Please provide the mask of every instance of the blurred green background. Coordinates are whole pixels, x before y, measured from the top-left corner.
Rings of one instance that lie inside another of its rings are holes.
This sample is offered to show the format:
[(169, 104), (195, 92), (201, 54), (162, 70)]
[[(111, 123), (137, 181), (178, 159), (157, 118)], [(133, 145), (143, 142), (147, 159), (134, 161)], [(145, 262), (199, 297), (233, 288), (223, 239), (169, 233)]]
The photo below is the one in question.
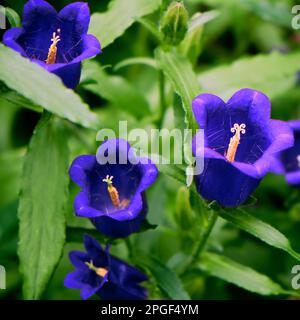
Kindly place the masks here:
[[(200, 29), (194, 40), (195, 47), (191, 61), (204, 91), (222, 93), (225, 98), (237, 89), (251, 84), (264, 88), (272, 101), (272, 118), (288, 120), (300, 117), (300, 89), (294, 64), (289, 56), (300, 49), (300, 33), (291, 27), (292, 14), (291, 9), (298, 1), (218, 0), (186, 0), (185, 4), (191, 16), (197, 12), (207, 12), (213, 10), (216, 15)], [(117, 120), (128, 120), (131, 128), (152, 128), (158, 123), (150, 117), (139, 119), (122, 107), (128, 103), (140, 103), (140, 109), (145, 102), (155, 114), (159, 107), (158, 71), (148, 66), (135, 64), (115, 69), (116, 65), (125, 59), (137, 57), (153, 58), (158, 41), (142, 23), (136, 22), (102, 52), (95, 60), (105, 67), (99, 94), (88, 88), (88, 80), (78, 87), (77, 92), (101, 118), (103, 127), (117, 128)], [(0, 299), (22, 299), (22, 283), (17, 252), (18, 234), (18, 223), (17, 212), (23, 161), (30, 138), (41, 114), (29, 108), (21, 97), (12, 99), (0, 81), (0, 124), (0, 265), (5, 266), (7, 273), (7, 290), (0, 290)], [(148, 193), (149, 208), (148, 221), (159, 227), (129, 237), (129, 241), (134, 252), (150, 253), (165, 265), (175, 270), (178, 254), (187, 252), (200, 231), (197, 225), (197, 216), (191, 223), (179, 207), (176, 198), (182, 184), (164, 175), (160, 175), (158, 182), (153, 185)], [(259, 240), (240, 230), (221, 218), (215, 227), (208, 244), (208, 248), (268, 276), (284, 287), (290, 288), (291, 268), (297, 262), (284, 252), (268, 246)], [(247, 208), (248, 212), (272, 225), (287, 236), (296, 252), (300, 252), (300, 203), (299, 192), (286, 184), (283, 177), (269, 174), (263, 181), (255, 193), (256, 204)], [(42, 299), (79, 299), (79, 292), (65, 288), (62, 283), (66, 273), (73, 269), (66, 255), (72, 249), (81, 247), (81, 233), (75, 231), (93, 229), (89, 223), (73, 216), (73, 200), (78, 189), (70, 183), (70, 193), (66, 215), (68, 228), (67, 240), (62, 257), (43, 295)], [(182, 283), (192, 299), (265, 299), (261, 295), (247, 291), (199, 270), (183, 274)], [(94, 132), (83, 129), (75, 129), (70, 124), (69, 139), (71, 154), (70, 160), (80, 153), (95, 152), (97, 146)], [(125, 241), (117, 241), (111, 251), (119, 257), (138, 264), (138, 258), (131, 259)], [(162, 120), (163, 127), (174, 128), (172, 109), (173, 94), (169, 92), (166, 98), (167, 110)], [(108, 11), (108, 0), (89, 1), (91, 13)], [(21, 15), (25, 0), (1, 1), (2, 6), (10, 7)], [(163, 290), (159, 290), (155, 280), (149, 282), (150, 298), (167, 298)], [(71, 1), (49, 1), (58, 11)], [(158, 25), (162, 8), (147, 17)], [(128, 101), (114, 98), (114, 92), (125, 90)], [(262, 55), (272, 58), (248, 65), (248, 61)], [(218, 66), (229, 68), (225, 74), (233, 77), (222, 76)], [(279, 52), (283, 60), (277, 60), (275, 52)], [(278, 295), (276, 299), (290, 297)], [(243, 64), (231, 66), (236, 61)], [(107, 87), (113, 88), (111, 93)]]

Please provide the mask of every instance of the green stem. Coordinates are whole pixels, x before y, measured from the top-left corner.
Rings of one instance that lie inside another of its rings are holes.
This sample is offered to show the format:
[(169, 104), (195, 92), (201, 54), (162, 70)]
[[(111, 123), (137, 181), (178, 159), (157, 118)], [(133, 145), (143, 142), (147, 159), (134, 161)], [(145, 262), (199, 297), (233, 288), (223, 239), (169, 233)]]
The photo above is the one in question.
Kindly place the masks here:
[(165, 96), (165, 77), (162, 71), (159, 71), (159, 85), (160, 103), (160, 115), (158, 123), (159, 127), (159, 129), (162, 125), (164, 117), (165, 112), (167, 108), (167, 106)]
[(198, 242), (194, 248), (195, 248), (193, 252), (182, 273), (183, 274), (197, 261), (201, 253), (204, 248), (211, 233), (219, 215), (217, 211), (212, 209), (209, 211), (209, 215), (207, 223), (200, 237)]

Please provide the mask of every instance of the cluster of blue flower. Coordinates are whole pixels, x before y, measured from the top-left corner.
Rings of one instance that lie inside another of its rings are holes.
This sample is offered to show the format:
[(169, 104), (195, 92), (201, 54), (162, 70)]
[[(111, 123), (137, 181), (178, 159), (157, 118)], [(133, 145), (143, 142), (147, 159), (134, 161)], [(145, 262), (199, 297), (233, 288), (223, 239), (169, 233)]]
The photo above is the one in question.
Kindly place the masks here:
[[(199, 127), (204, 130), (205, 141), (204, 146), (196, 144), (196, 136), (193, 142), (193, 153), (197, 158), (204, 154), (204, 171), (195, 177), (195, 182), (200, 195), (210, 201), (215, 200), (222, 206), (238, 206), (244, 203), (268, 172), (286, 174), (287, 183), (300, 186), (300, 120), (286, 122), (270, 119), (271, 106), (268, 97), (262, 93), (251, 89), (241, 89), (226, 103), (213, 94), (201, 94), (193, 100), (192, 109)], [(150, 161), (135, 161), (136, 164), (128, 163), (119, 163), (118, 156), (120, 152), (128, 157), (133, 150), (126, 140), (106, 140), (100, 147), (115, 150), (116, 154), (116, 164), (100, 164), (95, 155), (83, 155), (76, 158), (71, 165), (69, 173), (71, 178), (81, 189), (75, 200), (74, 209), (77, 216), (89, 218), (100, 233), (113, 238), (126, 237), (139, 230), (147, 215), (147, 204), (145, 190), (156, 181), (158, 173), (156, 166)], [(87, 4), (78, 2), (68, 5), (58, 14), (50, 4), (42, 0), (30, 0), (24, 6), (23, 27), (10, 29), (4, 34), (3, 42), (8, 46), (42, 67), (60, 77), (67, 87), (75, 88), (80, 81), (81, 61), (101, 53), (100, 42), (93, 36), (87, 34), (90, 20), (90, 12)], [(70, 253), (70, 259), (76, 270), (65, 278), (65, 285), (70, 288), (81, 289), (81, 298), (86, 299), (96, 293), (104, 299), (146, 299), (147, 293), (140, 283), (148, 279), (142, 272), (109, 254), (109, 246), (104, 250), (92, 237), (84, 236), (86, 252), (74, 251)]]

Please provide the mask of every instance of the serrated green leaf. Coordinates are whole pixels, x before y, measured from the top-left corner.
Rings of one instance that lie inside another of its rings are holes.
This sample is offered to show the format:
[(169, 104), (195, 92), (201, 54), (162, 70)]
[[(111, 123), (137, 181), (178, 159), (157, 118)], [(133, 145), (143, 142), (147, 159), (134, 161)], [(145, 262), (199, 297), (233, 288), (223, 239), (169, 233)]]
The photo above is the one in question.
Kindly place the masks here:
[(25, 299), (38, 299), (43, 292), (61, 256), (65, 240), (65, 212), (67, 200), (68, 171), (68, 151), (67, 142), (63, 131), (59, 125), (58, 120), (53, 118), (48, 114), (44, 114), (38, 125), (30, 143), (24, 166), (19, 207), (18, 214), (20, 222), (19, 235), (19, 245), (18, 252), (20, 260), (21, 271), (24, 278), (23, 293)]
[(66, 88), (58, 77), (44, 70), (44, 69), (24, 58), (19, 54), (11, 49), (6, 47), (2, 44), (0, 44), (0, 80), (4, 82), (10, 89), (14, 90), (34, 103), (59, 116), (88, 128), (97, 129), (99, 120), (95, 114), (89, 110), (88, 106), (82, 102), (81, 98), (71, 90)]
[(293, 257), (299, 261), (300, 261), (300, 254), (299, 254), (293, 250), (289, 241), (282, 233), (270, 225), (240, 209), (235, 209), (233, 210), (228, 210), (221, 212), (221, 216), (226, 220), (232, 223), (241, 229), (249, 233), (270, 245), (274, 247), (285, 251)]
[(260, 55), (250, 58), (244, 58), (236, 61), (230, 65), (220, 66), (212, 69), (199, 75), (198, 79), (203, 90), (201, 91), (215, 94), (226, 100), (231, 97), (233, 93), (242, 88), (250, 88), (264, 92), (267, 95), (271, 98), (278, 96), (294, 86), (296, 82), (296, 74), (300, 67), (300, 52), (287, 54), (282, 54), (273, 52), (275, 53), (264, 55)]
[[(257, 293), (263, 295), (268, 295), (291, 294), (291, 292), (284, 289), (278, 284), (265, 275), (261, 274), (250, 268), (246, 266), (240, 264), (226, 257), (211, 253), (207, 252), (202, 253), (202, 254), (197, 267), (211, 275), (219, 278), (230, 283), (232, 283), (246, 290)], [(298, 294), (295, 291), (294, 295)]]
[(5, 85), (1, 82), (0, 85), (0, 98), (1, 98), (7, 101), (15, 106), (25, 108), (32, 110), (36, 112), (41, 112), (44, 110), (40, 107), (34, 104), (29, 100), (20, 95), (15, 91), (11, 90)]
[(161, 49), (157, 49), (155, 55), (159, 66), (167, 77), (171, 82), (175, 92), (181, 97), (186, 115), (186, 122), (187, 128), (196, 129), (197, 127), (192, 111), (191, 105), (193, 100), (200, 92), (200, 87), (195, 74), (189, 61), (183, 56), (178, 53), (175, 49), (170, 51), (165, 51)]
[(91, 61), (87, 61), (84, 65), (83, 73), (83, 77), (89, 80), (90, 83), (84, 84), (84, 88), (105, 99), (111, 102), (115, 106), (133, 115), (137, 118), (140, 118), (147, 115), (150, 115), (150, 108), (148, 103), (146, 99), (138, 92), (134, 86), (129, 83), (126, 79), (119, 76), (111, 76), (105, 73), (105, 72), (98, 63)]
[(176, 300), (176, 299), (181, 300), (189, 300), (190, 298), (187, 292), (184, 290), (183, 285), (179, 277), (169, 268), (164, 264), (159, 261), (153, 257), (144, 257), (140, 260), (143, 265), (149, 269), (152, 275), (155, 279), (159, 287), (167, 294), (169, 298)]
[(94, 13), (91, 18), (89, 33), (93, 34), (99, 39), (102, 49), (115, 41), (114, 40), (123, 34), (127, 28), (128, 28), (134, 23), (136, 18), (142, 17), (151, 13), (158, 9), (161, 3), (161, 0), (125, 0), (114, 0), (110, 2), (109, 7), (107, 11), (103, 13)]

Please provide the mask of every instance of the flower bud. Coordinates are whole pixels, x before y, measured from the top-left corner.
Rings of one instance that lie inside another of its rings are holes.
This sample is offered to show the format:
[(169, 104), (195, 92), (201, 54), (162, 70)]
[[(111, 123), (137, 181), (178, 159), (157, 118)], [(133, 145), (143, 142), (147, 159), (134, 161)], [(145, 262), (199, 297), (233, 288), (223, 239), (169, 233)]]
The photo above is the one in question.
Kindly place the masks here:
[(172, 45), (176, 46), (182, 41), (187, 31), (188, 27), (188, 13), (184, 6), (182, 2), (172, 2), (166, 11), (162, 19), (161, 24), (161, 31), (163, 36), (163, 40), (165, 44)]

